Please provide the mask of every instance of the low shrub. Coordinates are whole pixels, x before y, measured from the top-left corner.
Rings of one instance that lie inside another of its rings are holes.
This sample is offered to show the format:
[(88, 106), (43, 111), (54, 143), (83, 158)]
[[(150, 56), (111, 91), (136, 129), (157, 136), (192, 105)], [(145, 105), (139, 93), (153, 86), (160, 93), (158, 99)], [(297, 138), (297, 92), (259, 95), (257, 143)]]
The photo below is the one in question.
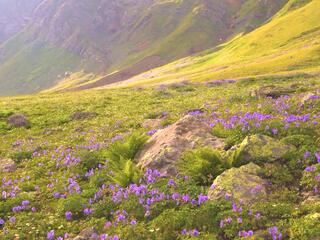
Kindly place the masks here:
[(204, 185), (210, 185), (214, 179), (224, 171), (227, 167), (220, 153), (213, 149), (205, 148), (198, 149), (186, 152), (178, 163), (178, 169), (179, 173), (185, 176), (188, 176), (199, 184)]
[(77, 194), (72, 194), (74, 195), (69, 196), (65, 199), (60, 199), (58, 202), (57, 210), (61, 216), (65, 216), (65, 213), (69, 211), (72, 212), (72, 217), (74, 218), (78, 218), (82, 216), (84, 206), (87, 202), (86, 199), (82, 198), (81, 196)]
[(16, 152), (11, 154), (10, 157), (10, 158), (14, 160), (16, 164), (18, 164), (22, 162), (24, 160), (28, 160), (32, 158), (33, 157), (33, 153), (30, 151), (19, 151), (21, 152)]
[(116, 162), (121, 160), (122, 159), (133, 159), (137, 153), (141, 148), (144, 144), (146, 142), (147, 138), (146, 136), (138, 133), (134, 133), (136, 134), (133, 134), (129, 137), (121, 141), (117, 141), (111, 144), (108, 149), (107, 154), (108, 159), (112, 162)]

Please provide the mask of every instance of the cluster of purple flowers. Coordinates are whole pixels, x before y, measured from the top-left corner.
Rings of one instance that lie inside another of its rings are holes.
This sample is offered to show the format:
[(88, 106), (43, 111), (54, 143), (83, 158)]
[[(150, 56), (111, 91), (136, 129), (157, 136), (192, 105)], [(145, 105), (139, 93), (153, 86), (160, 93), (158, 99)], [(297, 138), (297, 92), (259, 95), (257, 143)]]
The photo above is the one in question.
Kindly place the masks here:
[(93, 213), (93, 209), (91, 208), (85, 208), (83, 211), (84, 214), (87, 215), (91, 215)]
[(67, 147), (61, 146), (54, 150), (54, 152), (51, 156), (51, 159), (56, 162), (56, 168), (58, 169), (61, 167), (68, 167), (77, 165), (81, 160), (79, 156), (74, 156), (73, 154), (73, 150), (71, 147)]
[(0, 196), (4, 199), (11, 198), (15, 198), (21, 191), (21, 190), (18, 185), (20, 183), (26, 182), (30, 180), (30, 176), (26, 176), (19, 179), (11, 180), (13, 179), (8, 179), (5, 177), (2, 178), (1, 184), (0, 188), (1, 194)]
[[(242, 131), (248, 131), (253, 128), (258, 128), (262, 127), (263, 122), (265, 126), (265, 130), (270, 130), (273, 135), (277, 135), (280, 129), (276, 128), (270, 128), (267, 123), (271, 121), (276, 121), (282, 124), (284, 130), (286, 130), (292, 125), (298, 128), (302, 124), (306, 124), (311, 123), (311, 125), (317, 125), (320, 118), (320, 113), (316, 114), (306, 113), (300, 114), (296, 112), (300, 108), (290, 102), (291, 100), (288, 96), (284, 96), (275, 100), (270, 98), (272, 105), (270, 106), (266, 106), (258, 105), (258, 109), (268, 108), (272, 108), (272, 110), (275, 110), (275, 114), (264, 113), (255, 111), (256, 112), (247, 112), (245, 113), (241, 112), (237, 114), (230, 115), (228, 109), (222, 113), (216, 112), (211, 113), (212, 119), (210, 125), (212, 127), (219, 125), (226, 129), (233, 129), (237, 127), (241, 127)], [(316, 96), (312, 99), (316, 100), (320, 99), (320, 96)], [(289, 113), (290, 109), (295, 109), (295, 112)]]
[(12, 212), (19, 212), (25, 210), (29, 207), (30, 203), (28, 200), (23, 200), (25, 201), (22, 201), (21, 205), (16, 206), (12, 208)]
[(271, 227), (268, 229), (268, 231), (269, 233), (272, 238), (272, 240), (282, 240), (282, 238), (283, 238), (281, 233), (279, 233), (278, 228), (275, 226)]
[(67, 189), (70, 194), (75, 193), (81, 194), (79, 193), (81, 193), (81, 189), (79, 185), (76, 180), (76, 177), (70, 177), (68, 180), (69, 185), (68, 185)]
[(54, 230), (49, 230), (51, 231), (47, 232), (47, 240), (56, 240), (54, 239), (58, 240), (62, 240), (67, 239), (69, 238), (69, 234), (67, 233), (66, 233), (62, 236), (57, 236), (56, 238), (55, 234), (56, 235)]
[(200, 232), (196, 229), (191, 230), (183, 229), (181, 232), (182, 235), (190, 236), (194, 237), (198, 237), (200, 236)]
[(251, 230), (247, 230), (249, 231), (240, 231), (238, 234), (239, 237), (248, 238), (248, 237), (252, 237), (254, 234), (255, 233)]
[(146, 134), (149, 136), (152, 136), (159, 131), (155, 129), (150, 131)]

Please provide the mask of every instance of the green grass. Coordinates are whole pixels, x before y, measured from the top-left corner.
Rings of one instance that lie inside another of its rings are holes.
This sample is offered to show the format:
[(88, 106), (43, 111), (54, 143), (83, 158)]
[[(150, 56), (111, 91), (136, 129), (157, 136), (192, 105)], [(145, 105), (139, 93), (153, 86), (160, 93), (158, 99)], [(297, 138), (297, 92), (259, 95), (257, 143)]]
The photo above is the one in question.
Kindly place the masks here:
[[(11, 239), (13, 235), (18, 233), (21, 238), (45, 239), (46, 233), (53, 228), (58, 235), (68, 231), (73, 237), (86, 227), (95, 227), (101, 232), (108, 231), (103, 228), (105, 221), (114, 219), (111, 211), (117, 209), (125, 210), (139, 221), (135, 229), (123, 224), (115, 229), (110, 229), (109, 233), (121, 235), (123, 239), (181, 239), (179, 232), (184, 228), (201, 229), (201, 239), (234, 239), (238, 232), (243, 229), (235, 225), (230, 225), (220, 230), (218, 222), (228, 216), (237, 217), (231, 207), (231, 203), (220, 202), (211, 202), (200, 207), (179, 205), (168, 202), (156, 204), (152, 210), (151, 216), (146, 220), (141, 205), (137, 204), (138, 199), (132, 196), (122, 203), (113, 203), (110, 192), (104, 192), (104, 197), (92, 205), (95, 214), (86, 217), (83, 213), (82, 208), (101, 186), (117, 183), (124, 186), (137, 181), (141, 173), (132, 159), (144, 142), (145, 129), (140, 127), (147, 116), (156, 117), (155, 113), (168, 112), (167, 122), (174, 122), (186, 114), (189, 110), (203, 108), (206, 112), (219, 111), (222, 115), (256, 111), (276, 114), (271, 100), (249, 97), (251, 91), (265, 85), (288, 86), (297, 85), (295, 94), (307, 91), (316, 91), (320, 86), (319, 78), (306, 75), (286, 77), (261, 78), (246, 80), (242, 80), (232, 84), (210, 87), (203, 85), (188, 85), (183, 87), (167, 86), (161, 91), (150, 88), (141, 89), (127, 88), (121, 89), (93, 90), (71, 93), (38, 94), (27, 96), (0, 98), (0, 125), (6, 123), (7, 117), (14, 113), (24, 113), (32, 124), (30, 129), (5, 128), (1, 129), (0, 142), (0, 157), (12, 157), (17, 159), (18, 169), (13, 173), (0, 173), (0, 178), (18, 179), (30, 175), (30, 181), (17, 183), (22, 191), (15, 200), (0, 201), (0, 217), (12, 216), (11, 208), (18, 205), (23, 200), (28, 200), (39, 210), (35, 213), (25, 212), (13, 213), (17, 220), (16, 224), (6, 224), (5, 229), (9, 232), (5, 237), (0, 229), (0, 238)], [(251, 208), (256, 212), (260, 212), (263, 217), (259, 222), (245, 214), (249, 209), (244, 205), (243, 219), (247, 227), (267, 233), (267, 227), (277, 225), (288, 239), (305, 239), (316, 235), (318, 223), (311, 224), (306, 215), (318, 213), (317, 205), (311, 204), (302, 206), (297, 199), (296, 188), (305, 164), (311, 164), (315, 159), (301, 163), (296, 159), (301, 159), (306, 150), (317, 151), (317, 143), (320, 139), (319, 126), (306, 126), (281, 132), (274, 137), (298, 144), (298, 151), (294, 157), (280, 166), (266, 167), (263, 172), (274, 185), (270, 186), (274, 191), (269, 202), (265, 203), (256, 202)], [(186, 160), (185, 168), (190, 175), (194, 174), (190, 181), (185, 182), (181, 179), (174, 179), (177, 187), (167, 188), (167, 179), (160, 180), (155, 187), (169, 194), (175, 192), (188, 193), (192, 196), (208, 190), (211, 179), (210, 173), (213, 177), (223, 170), (219, 166), (220, 160), (211, 150), (201, 152), (197, 152)], [(51, 159), (59, 146), (71, 150), (71, 154), (83, 158), (80, 165), (56, 169), (56, 161)], [(263, 133), (271, 135), (264, 128), (244, 133), (238, 129), (226, 130), (217, 128), (214, 134), (225, 139), (231, 147), (241, 142), (247, 134)], [(71, 194), (65, 199), (55, 200), (52, 195), (55, 191), (63, 192), (69, 176), (79, 175), (77, 181), (83, 190), (81, 194)], [(79, 121), (71, 121), (69, 116), (78, 111), (98, 112), (96, 117)], [(88, 146), (99, 142), (103, 146), (101, 150), (79, 149), (79, 146)], [(65, 221), (65, 211), (73, 211), (73, 221)], [(47, 155), (36, 157), (30, 155), (36, 148), (38, 152), (47, 151)], [(302, 112), (317, 113), (318, 105), (312, 109), (302, 108)], [(125, 140), (112, 143), (111, 139), (121, 134)], [(92, 177), (86, 177), (84, 173), (93, 168), (96, 174)], [(294, 136), (305, 136), (305, 141), (297, 142)], [(56, 188), (47, 190), (47, 186), (53, 180)], [(308, 232), (304, 233), (298, 225), (303, 223)], [(34, 191), (35, 186), (39, 186), (40, 194)], [(270, 126), (277, 126), (277, 122), (270, 121)], [(306, 178), (305, 182), (309, 184), (313, 179)], [(202, 178), (202, 174), (208, 174), (209, 178)], [(291, 101), (298, 102), (301, 98), (295, 98)], [(198, 164), (193, 168), (194, 158)], [(291, 114), (297, 109), (288, 109)], [(99, 164), (105, 167), (98, 171)], [(158, 232), (149, 231), (159, 228)], [(17, 141), (21, 141), (23, 145), (18, 145)], [(284, 187), (293, 185), (292, 189)]]

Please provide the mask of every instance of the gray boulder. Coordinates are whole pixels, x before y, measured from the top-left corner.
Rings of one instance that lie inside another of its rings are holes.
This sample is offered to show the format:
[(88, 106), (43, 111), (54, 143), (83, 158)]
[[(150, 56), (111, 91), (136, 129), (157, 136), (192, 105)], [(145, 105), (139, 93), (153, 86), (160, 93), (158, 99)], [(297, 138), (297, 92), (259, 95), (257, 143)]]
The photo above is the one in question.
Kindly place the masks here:
[(223, 149), (225, 145), (223, 139), (217, 138), (211, 134), (211, 129), (206, 120), (203, 114), (195, 115), (189, 114), (184, 117), (174, 124), (155, 133), (142, 149), (136, 156), (135, 159), (139, 167), (143, 169), (151, 168), (152, 169), (157, 169), (164, 175), (177, 175), (176, 163), (187, 149), (188, 150), (193, 149), (198, 146), (210, 146), (217, 149)]
[(267, 188), (268, 182), (260, 177), (257, 173), (260, 171), (260, 167), (254, 163), (250, 163), (239, 168), (232, 168), (224, 172), (216, 178), (208, 193), (209, 200), (217, 200), (229, 197), (233, 199), (238, 201), (242, 201), (245, 203), (251, 203), (255, 201), (265, 201), (267, 198)]
[(30, 124), (26, 116), (22, 114), (18, 113), (16, 114), (15, 114), (9, 117), (7, 121), (10, 126), (19, 128), (22, 127), (29, 127), (30, 125)]

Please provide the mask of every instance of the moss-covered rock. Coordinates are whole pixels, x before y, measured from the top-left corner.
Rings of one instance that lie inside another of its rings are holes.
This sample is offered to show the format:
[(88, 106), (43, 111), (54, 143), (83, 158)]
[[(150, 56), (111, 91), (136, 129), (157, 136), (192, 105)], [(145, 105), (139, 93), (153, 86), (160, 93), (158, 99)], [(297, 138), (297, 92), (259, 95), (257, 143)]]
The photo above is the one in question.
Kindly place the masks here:
[(253, 162), (257, 164), (268, 162), (275, 162), (275, 161), (288, 158), (295, 149), (294, 145), (287, 144), (276, 139), (272, 138), (268, 136), (257, 134), (259, 135), (254, 135), (246, 137), (240, 145), (235, 149), (231, 151), (233, 151), (230, 157), (230, 162), (233, 166), (238, 167), (248, 163)]
[(224, 172), (219, 176), (215, 180), (208, 193), (209, 199), (216, 200), (230, 196), (232, 198), (236, 200), (241, 200), (246, 203), (250, 202), (266, 200), (267, 196), (267, 181), (261, 178), (258, 173), (261, 169), (259, 166), (253, 163), (250, 163), (246, 165), (239, 168), (232, 168)]

